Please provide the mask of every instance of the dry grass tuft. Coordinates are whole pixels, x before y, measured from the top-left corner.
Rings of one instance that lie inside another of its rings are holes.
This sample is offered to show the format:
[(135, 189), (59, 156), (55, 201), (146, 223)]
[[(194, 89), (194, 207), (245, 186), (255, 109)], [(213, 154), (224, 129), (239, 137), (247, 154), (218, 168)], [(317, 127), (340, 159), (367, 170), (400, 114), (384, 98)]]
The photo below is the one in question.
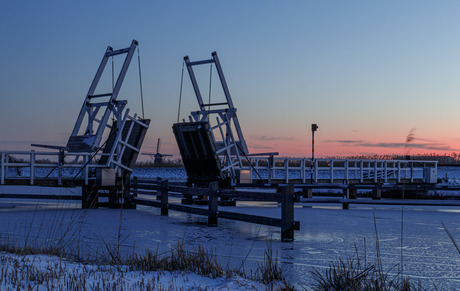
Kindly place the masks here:
[(447, 228), (444, 223), (445, 222), (441, 222), (442, 225), (445, 231), (451, 240), (454, 246), (457, 250), (459, 253), (460, 255), (460, 248), (457, 243), (453, 236)]
[(384, 273), (376, 264), (371, 264), (365, 263), (365, 258), (360, 257), (357, 252), (356, 257), (348, 257), (345, 261), (341, 259), (331, 263), (324, 273), (315, 268), (312, 272), (312, 275), (316, 282), (315, 290), (403, 290), (423, 290), (419, 284), (413, 284), (409, 277), (403, 277), (401, 282), (399, 274), (392, 275), (393, 268)]

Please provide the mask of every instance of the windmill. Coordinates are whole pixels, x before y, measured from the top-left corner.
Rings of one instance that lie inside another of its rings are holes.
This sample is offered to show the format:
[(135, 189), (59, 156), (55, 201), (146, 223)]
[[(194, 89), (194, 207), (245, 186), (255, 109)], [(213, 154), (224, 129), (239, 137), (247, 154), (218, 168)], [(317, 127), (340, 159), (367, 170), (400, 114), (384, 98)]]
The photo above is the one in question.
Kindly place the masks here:
[(163, 157), (165, 157), (174, 156), (170, 154), (161, 154), (160, 152), (160, 148), (161, 140), (159, 137), (157, 143), (156, 153), (143, 153), (143, 155), (147, 155), (154, 158), (154, 167), (162, 165), (163, 161)]

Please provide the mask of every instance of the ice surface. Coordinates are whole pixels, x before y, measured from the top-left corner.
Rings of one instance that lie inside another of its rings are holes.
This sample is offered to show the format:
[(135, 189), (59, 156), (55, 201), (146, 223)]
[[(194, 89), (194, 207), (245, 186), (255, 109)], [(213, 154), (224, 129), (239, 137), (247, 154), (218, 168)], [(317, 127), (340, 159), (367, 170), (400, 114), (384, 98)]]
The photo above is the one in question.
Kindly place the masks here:
[[(2, 239), (23, 244), (27, 240), (29, 244), (66, 244), (70, 259), (74, 256), (87, 256), (96, 260), (105, 255), (108, 248), (120, 248), (122, 254), (127, 255), (133, 252), (141, 253), (148, 249), (166, 254), (179, 243), (191, 248), (200, 245), (215, 253), (222, 265), (240, 269), (253, 270), (263, 262), (264, 252), (267, 248), (272, 248), (279, 258), (283, 270), (290, 281), (301, 286), (310, 286), (314, 283), (310, 275), (313, 267), (322, 270), (339, 257), (354, 256), (356, 247), (362, 256), (366, 253), (368, 262), (375, 260), (376, 232), (374, 228), (374, 212), (376, 220), (384, 269), (389, 270), (400, 262), (401, 213), (403, 208), (395, 206), (351, 206), (349, 210), (342, 210), (340, 205), (321, 206), (304, 203), (296, 204), (295, 219), (301, 222), (301, 230), (295, 232), (295, 241), (291, 243), (280, 243), (280, 228), (220, 219), (218, 228), (208, 227), (204, 217), (170, 211), (169, 217), (160, 217), (158, 209), (140, 206), (135, 210), (114, 210), (106, 209), (80, 210), (77, 205), (73, 208), (66, 207), (49, 203), (40, 204), (11, 202), (15, 207), (0, 208), (0, 231)], [(451, 207), (405, 206), (404, 210), (403, 251), (404, 274), (429, 285), (433, 283), (446, 289), (460, 285), (460, 256), (442, 227), (441, 222), (445, 223), (454, 238), (460, 239), (460, 209)], [(280, 209), (276, 203), (243, 203), (237, 207), (221, 207), (222, 210), (276, 217), (280, 217)]]
[[(114, 210), (106, 209), (80, 210), (79, 203), (67, 202), (21, 200), (17, 201), (2, 199), (0, 206), (0, 229), (1, 239), (23, 244), (26, 240), (37, 244), (67, 242), (69, 257), (82, 255), (97, 259), (104, 255), (108, 247), (120, 247), (121, 253), (143, 252), (148, 248), (166, 254), (180, 242), (191, 248), (200, 245), (215, 252), (222, 265), (240, 269), (253, 270), (263, 262), (265, 249), (271, 248), (278, 257), (282, 268), (288, 279), (299, 287), (310, 286), (314, 283), (310, 274), (314, 267), (322, 271), (335, 259), (356, 255), (356, 250), (362, 255), (366, 254), (368, 262), (374, 262), (376, 255), (376, 230), (374, 226), (374, 214), (384, 269), (396, 275), (401, 259), (401, 234), (403, 234), (403, 254), (404, 274), (415, 280), (420, 279), (425, 287), (432, 288), (432, 283), (445, 290), (452, 290), (460, 286), (460, 255), (442, 227), (441, 222), (445, 224), (455, 239), (460, 243), (460, 208), (448, 206), (440, 207), (424, 206), (350, 205), (350, 210), (342, 210), (340, 204), (317, 205), (304, 202), (296, 203), (295, 220), (300, 221), (301, 230), (295, 232), (295, 242), (281, 243), (279, 228), (220, 219), (218, 228), (208, 227), (206, 218), (172, 211), (168, 217), (162, 217), (158, 209), (141, 206), (136, 210)], [(280, 218), (281, 209), (276, 203), (246, 203), (238, 203), (238, 207), (218, 207), (223, 210)], [(439, 173), (447, 176), (448, 180), (460, 179), (460, 174), (454, 168)], [(180, 176), (176, 173), (162, 173), (163, 177)], [(401, 217), (405, 218), (401, 231)], [(31, 191), (29, 186), (20, 191)], [(154, 178), (144, 171), (145, 177)], [(33, 191), (46, 191), (43, 187)]]

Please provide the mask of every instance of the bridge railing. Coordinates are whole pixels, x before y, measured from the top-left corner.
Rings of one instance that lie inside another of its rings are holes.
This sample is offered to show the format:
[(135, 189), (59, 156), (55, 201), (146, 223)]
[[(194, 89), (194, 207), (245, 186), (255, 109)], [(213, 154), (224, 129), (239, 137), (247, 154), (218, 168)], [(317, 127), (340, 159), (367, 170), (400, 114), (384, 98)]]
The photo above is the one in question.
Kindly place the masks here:
[[(4, 185), (6, 180), (28, 180), (30, 185), (33, 185), (37, 179), (44, 180), (57, 180), (59, 186), (64, 179), (71, 180), (84, 180), (84, 184), (88, 186), (88, 181), (95, 178), (92, 174), (96, 168), (102, 168), (107, 166), (90, 162), (94, 154), (90, 153), (66, 153), (65, 159), (59, 151), (52, 152), (38, 151), (0, 151), (0, 184)], [(103, 154), (97, 154), (94, 159), (96, 162)], [(66, 158), (68, 162), (64, 162)]]
[(242, 159), (243, 166), (242, 171), (249, 172), (248, 178), (251, 182), (262, 179), (270, 182), (274, 180), (281, 181), (285, 183), (293, 182), (306, 183), (346, 183), (350, 182), (357, 183), (386, 183), (390, 182), (397, 183), (401, 182), (418, 183), (436, 183), (437, 177), (437, 161), (411, 160), (390, 160), (354, 159), (315, 159), (312, 163), (312, 159), (302, 158), (275, 158), (271, 159), (266, 157), (249, 157), (249, 163), (246, 159)]

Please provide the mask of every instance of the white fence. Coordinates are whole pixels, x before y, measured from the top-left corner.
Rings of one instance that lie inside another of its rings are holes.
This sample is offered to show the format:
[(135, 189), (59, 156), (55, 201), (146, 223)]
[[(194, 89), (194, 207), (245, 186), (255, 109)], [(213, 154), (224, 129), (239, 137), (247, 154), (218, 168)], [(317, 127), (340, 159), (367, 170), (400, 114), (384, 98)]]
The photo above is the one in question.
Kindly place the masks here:
[[(407, 160), (355, 160), (333, 159), (315, 159), (313, 163), (309, 158), (283, 158), (249, 157), (250, 163), (242, 158), (243, 167), (241, 171), (241, 179), (245, 178), (249, 183), (260, 179), (270, 182), (274, 180), (286, 183), (397, 183), (401, 182), (412, 183), (437, 183), (437, 161)], [(65, 153), (67, 162), (63, 163), (59, 151), (50, 152), (26, 151), (0, 151), (0, 184), (4, 185), (6, 180), (10, 179), (19, 180), (28, 180), (30, 185), (34, 185), (35, 180), (57, 180), (58, 185), (62, 185), (62, 180), (84, 180), (84, 184), (88, 186), (88, 181), (95, 178), (93, 174), (96, 168), (104, 168), (108, 166), (94, 163), (106, 154), (98, 154), (93, 158), (91, 153)]]
[[(73, 161), (67, 163), (63, 163), (64, 159), (59, 151), (55, 152), (21, 151), (0, 151), (0, 184), (4, 185), (6, 179), (23, 180), (28, 180), (30, 185), (34, 185), (36, 180), (57, 180), (58, 185), (62, 185), (63, 179), (72, 180), (84, 180), (85, 185), (88, 185), (88, 180), (96, 178), (89, 176), (96, 168), (103, 168), (107, 166), (89, 162), (94, 154), (88, 153), (66, 153), (65, 159)], [(98, 154), (95, 159), (99, 159), (103, 154)]]
[(251, 165), (245, 160), (242, 161), (244, 165), (241, 172), (242, 178), (245, 172), (249, 173), (246, 178), (252, 183), (255, 180), (281, 180), (286, 183), (294, 182), (307, 183), (347, 183), (351, 182), (356, 183), (397, 183), (401, 182), (420, 183), (437, 183), (437, 161), (409, 160), (373, 160), (319, 159), (315, 159), (313, 164), (311, 159), (301, 158), (281, 158), (251, 157), (249, 160)]

